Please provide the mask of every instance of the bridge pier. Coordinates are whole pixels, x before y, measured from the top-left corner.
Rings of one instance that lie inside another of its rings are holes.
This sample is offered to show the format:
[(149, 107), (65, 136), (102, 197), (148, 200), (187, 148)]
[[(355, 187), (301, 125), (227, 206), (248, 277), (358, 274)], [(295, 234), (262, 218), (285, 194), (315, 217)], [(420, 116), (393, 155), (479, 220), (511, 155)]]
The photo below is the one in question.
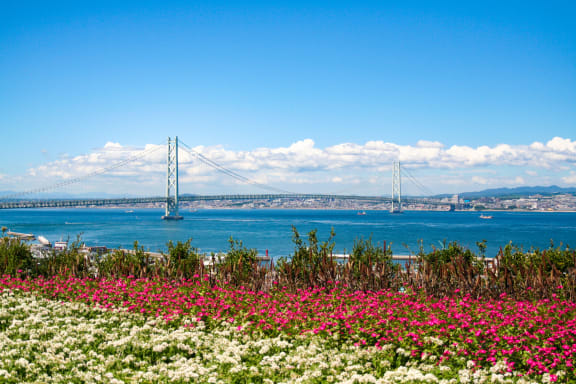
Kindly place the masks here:
[(164, 220), (181, 220), (184, 218), (178, 213), (179, 204), (178, 200), (179, 196), (178, 185), (178, 138), (177, 135), (174, 139), (168, 138), (167, 163), (167, 178), (166, 201), (165, 215), (161, 217)]

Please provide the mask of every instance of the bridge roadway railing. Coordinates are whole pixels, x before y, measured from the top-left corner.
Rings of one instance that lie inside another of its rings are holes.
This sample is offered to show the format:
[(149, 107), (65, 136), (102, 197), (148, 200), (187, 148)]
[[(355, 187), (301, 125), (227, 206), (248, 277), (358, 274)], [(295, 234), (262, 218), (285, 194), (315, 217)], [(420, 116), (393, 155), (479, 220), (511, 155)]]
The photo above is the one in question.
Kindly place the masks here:
[(143, 204), (161, 202), (167, 201), (165, 197), (152, 197), (148, 198), (127, 198), (105, 199), (64, 199), (42, 200), (30, 200), (8, 201), (0, 201), (0, 209), (11, 209), (34, 208), (55, 208), (78, 207), (104, 206), (109, 205), (120, 205)]
[(204, 201), (227, 200), (264, 200), (287, 199), (325, 199), (348, 200), (390, 201), (390, 198), (374, 196), (335, 195), (323, 194), (236, 194), (234, 195), (183, 195), (179, 197), (179, 201)]
[[(102, 199), (58, 199), (42, 200), (38, 199), (22, 200), (8, 200), (0, 201), (0, 209), (46, 208), (85, 207), (97, 206), (126, 205), (158, 203), (162, 203), (166, 202), (166, 197), (145, 197), (141, 198), (124, 198)], [(391, 200), (387, 198), (371, 196), (336, 195), (314, 194), (236, 194), (234, 195), (183, 195), (179, 196), (179, 201), (205, 201), (228, 200), (259, 200), (290, 199), (327, 199), (350, 200), (377, 201), (381, 202)]]
[[(46, 208), (87, 207), (122, 205), (129, 205), (159, 203), (166, 203), (166, 197), (143, 197), (141, 198), (124, 198), (102, 199), (62, 199), (40, 200), (10, 200), (0, 201), (0, 209)], [(183, 195), (179, 196), (179, 201), (205, 201), (228, 200), (256, 200), (301, 199), (323, 199), (367, 201), (374, 202), (387, 202), (392, 201), (390, 197), (347, 195), (309, 194), (237, 194), (235, 195)], [(447, 203), (426, 199), (405, 199), (403, 203), (416, 203), (434, 205), (447, 205)]]

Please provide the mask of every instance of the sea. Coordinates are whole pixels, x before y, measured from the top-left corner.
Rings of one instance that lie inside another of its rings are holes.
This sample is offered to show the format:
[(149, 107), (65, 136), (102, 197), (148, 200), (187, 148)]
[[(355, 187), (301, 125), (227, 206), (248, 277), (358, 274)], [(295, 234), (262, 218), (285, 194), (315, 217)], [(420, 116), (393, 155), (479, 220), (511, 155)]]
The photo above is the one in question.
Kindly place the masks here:
[(576, 247), (576, 212), (490, 212), (492, 219), (482, 219), (479, 212), (452, 212), (406, 211), (397, 215), (384, 211), (269, 209), (201, 209), (192, 211), (180, 210), (184, 220), (176, 221), (161, 220), (163, 209), (105, 209), (69, 208), (65, 209), (25, 209), (0, 211), (0, 226), (14, 232), (42, 235), (52, 242), (81, 240), (88, 246), (132, 249), (135, 241), (149, 252), (165, 252), (169, 241), (191, 241), (192, 246), (204, 253), (226, 252), (231, 238), (242, 242), (245, 247), (256, 249), (261, 256), (267, 254), (274, 259), (288, 257), (294, 252), (293, 229), (297, 230), (301, 237), (307, 239), (309, 231), (316, 230), (319, 241), (327, 241), (334, 230), (335, 253), (349, 253), (358, 239), (371, 240), (374, 245), (389, 245), (395, 255), (416, 254), (422, 245), (427, 252), (451, 242), (455, 242), (478, 253), (477, 242), (485, 240), (487, 246), (486, 257), (495, 257), (500, 248), (512, 243), (526, 250), (533, 248), (548, 248), (551, 244)]

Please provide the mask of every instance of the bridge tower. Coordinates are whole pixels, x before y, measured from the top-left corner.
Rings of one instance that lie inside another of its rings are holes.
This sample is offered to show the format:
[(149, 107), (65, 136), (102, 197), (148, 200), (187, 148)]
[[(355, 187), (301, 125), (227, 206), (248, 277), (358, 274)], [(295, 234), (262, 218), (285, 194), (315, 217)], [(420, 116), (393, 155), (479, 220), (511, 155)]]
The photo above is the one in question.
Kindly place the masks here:
[(179, 215), (178, 208), (179, 205), (178, 200), (179, 195), (178, 188), (178, 138), (177, 136), (173, 139), (168, 137), (167, 160), (167, 177), (166, 200), (166, 205), (165, 214), (161, 219), (168, 220), (181, 220), (184, 218)]
[(390, 213), (402, 213), (401, 192), (401, 186), (400, 165), (400, 161), (393, 161), (393, 171), (392, 194), (392, 199), (391, 204), (392, 202)]

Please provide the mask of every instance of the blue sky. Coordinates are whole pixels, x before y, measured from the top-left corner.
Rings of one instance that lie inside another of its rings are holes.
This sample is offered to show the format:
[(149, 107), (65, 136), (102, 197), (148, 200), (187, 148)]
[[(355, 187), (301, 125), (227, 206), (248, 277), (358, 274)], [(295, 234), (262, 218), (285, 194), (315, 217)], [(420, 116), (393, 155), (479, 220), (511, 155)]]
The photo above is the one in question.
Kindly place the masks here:
[[(121, 154), (130, 156), (176, 135), (197, 151), (250, 178), (296, 192), (390, 193), (392, 159), (400, 159), (406, 168), (435, 194), (524, 185), (549, 185), (576, 186), (576, 5), (569, 1), (397, 2), (375, 1), (18, 1), (0, 1), (0, 190), (25, 190), (76, 177), (115, 163)], [(150, 161), (130, 165), (121, 175), (100, 176), (68, 192), (131, 193), (136, 184), (142, 194), (163, 193), (163, 157), (158, 150)], [(191, 193), (244, 192), (253, 188), (237, 185), (183, 154), (182, 189)], [(408, 193), (424, 193), (406, 184)]]

